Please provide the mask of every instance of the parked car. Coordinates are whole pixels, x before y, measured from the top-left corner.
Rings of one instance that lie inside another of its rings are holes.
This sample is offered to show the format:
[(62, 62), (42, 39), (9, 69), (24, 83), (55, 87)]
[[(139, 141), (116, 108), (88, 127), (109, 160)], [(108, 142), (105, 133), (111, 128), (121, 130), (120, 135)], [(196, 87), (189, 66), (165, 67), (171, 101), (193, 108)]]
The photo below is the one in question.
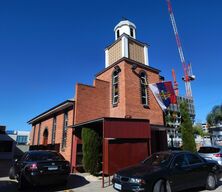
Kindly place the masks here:
[(62, 184), (66, 184), (67, 182), (68, 177), (70, 173), (70, 163), (64, 159), (64, 157), (60, 154), (54, 151), (44, 151), (41, 150), (37, 151), (29, 151), (24, 154), (20, 160), (16, 160), (14, 164), (10, 169), (9, 174), (10, 179), (17, 179), (18, 181), (18, 188), (21, 189), (26, 187), (29, 185), (35, 186), (36, 185), (44, 185), (61, 183)]
[(208, 161), (196, 154), (188, 152), (180, 151), (168, 151), (164, 152), (155, 153), (139, 164), (125, 169), (121, 170), (114, 175), (112, 180), (114, 189), (118, 191), (122, 191), (157, 192), (172, 192), (189, 189), (190, 188), (201, 187), (203, 186), (210, 190), (212, 190), (216, 188), (218, 180), (220, 176), (220, 166), (216, 162), (212, 161)]
[(216, 146), (203, 146), (205, 147), (200, 147), (200, 149), (198, 151), (199, 155), (208, 160), (213, 160), (218, 162), (218, 164), (222, 165), (222, 147)]

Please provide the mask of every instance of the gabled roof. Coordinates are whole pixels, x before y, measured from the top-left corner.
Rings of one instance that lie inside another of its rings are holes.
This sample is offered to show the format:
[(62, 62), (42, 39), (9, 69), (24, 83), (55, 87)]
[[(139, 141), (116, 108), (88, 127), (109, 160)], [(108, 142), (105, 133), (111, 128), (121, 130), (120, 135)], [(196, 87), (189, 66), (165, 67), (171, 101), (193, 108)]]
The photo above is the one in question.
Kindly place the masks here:
[(69, 99), (55, 106), (44, 112), (33, 118), (26, 123), (31, 124), (32, 124), (38, 121), (51, 115), (56, 113), (57, 112), (61, 111), (70, 107), (74, 105), (75, 99)]

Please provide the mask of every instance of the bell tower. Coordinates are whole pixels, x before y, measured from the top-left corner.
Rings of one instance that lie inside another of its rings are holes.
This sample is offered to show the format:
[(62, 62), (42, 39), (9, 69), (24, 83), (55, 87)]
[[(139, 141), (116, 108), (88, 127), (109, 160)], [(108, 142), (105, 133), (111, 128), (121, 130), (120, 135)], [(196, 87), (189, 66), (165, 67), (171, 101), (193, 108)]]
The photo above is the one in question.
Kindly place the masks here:
[(149, 66), (148, 53), (148, 45), (137, 40), (136, 39), (136, 28), (135, 24), (128, 20), (124, 19), (117, 24), (114, 29), (115, 36), (115, 40), (113, 44), (109, 46), (105, 49), (105, 67), (107, 67), (111, 65), (119, 60), (123, 58), (127, 58), (133, 61)]

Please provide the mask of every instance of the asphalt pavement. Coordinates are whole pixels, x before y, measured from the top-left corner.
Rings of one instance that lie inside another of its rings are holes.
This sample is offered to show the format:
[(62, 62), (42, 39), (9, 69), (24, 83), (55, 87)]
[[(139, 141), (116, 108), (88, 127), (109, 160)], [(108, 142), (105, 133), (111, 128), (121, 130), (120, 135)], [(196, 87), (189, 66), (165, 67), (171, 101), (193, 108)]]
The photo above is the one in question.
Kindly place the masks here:
[[(109, 187), (108, 178), (105, 179), (105, 186), (106, 187), (102, 188), (102, 181), (101, 177), (95, 177), (90, 175), (86, 173), (82, 174), (74, 174), (70, 175), (69, 182), (68, 180), (67, 186), (51, 186), (41, 187), (29, 188), (23, 191), (26, 192), (31, 192), (29, 191), (38, 192), (87, 192), (116, 192), (113, 188), (111, 184)], [(0, 192), (18, 192), (17, 187), (17, 181), (15, 180), (11, 180), (7, 177), (0, 177)], [(201, 189), (193, 189), (184, 191), (182, 192), (208, 192), (207, 190)], [(222, 192), (222, 183), (221, 181), (218, 187), (218, 188), (210, 192)]]

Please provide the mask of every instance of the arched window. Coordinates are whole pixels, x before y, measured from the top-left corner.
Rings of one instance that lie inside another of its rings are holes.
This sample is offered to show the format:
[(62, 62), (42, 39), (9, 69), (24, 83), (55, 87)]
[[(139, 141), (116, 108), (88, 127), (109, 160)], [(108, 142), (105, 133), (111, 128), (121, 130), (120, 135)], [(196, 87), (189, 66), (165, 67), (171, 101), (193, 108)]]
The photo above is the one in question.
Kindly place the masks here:
[(47, 145), (48, 143), (48, 128), (46, 127), (43, 133), (43, 145)]
[(133, 28), (130, 28), (130, 36), (133, 37), (134, 37)]
[(121, 37), (120, 36), (120, 33), (118, 29), (117, 31), (117, 38)]
[(141, 102), (144, 106), (148, 106), (148, 92), (147, 85), (148, 87), (147, 76), (146, 74), (143, 70), (140, 74), (140, 78), (141, 92)]
[(120, 70), (119, 66), (116, 66), (116, 67), (112, 75), (112, 101), (113, 107), (117, 106), (117, 105), (119, 101), (119, 74)]

